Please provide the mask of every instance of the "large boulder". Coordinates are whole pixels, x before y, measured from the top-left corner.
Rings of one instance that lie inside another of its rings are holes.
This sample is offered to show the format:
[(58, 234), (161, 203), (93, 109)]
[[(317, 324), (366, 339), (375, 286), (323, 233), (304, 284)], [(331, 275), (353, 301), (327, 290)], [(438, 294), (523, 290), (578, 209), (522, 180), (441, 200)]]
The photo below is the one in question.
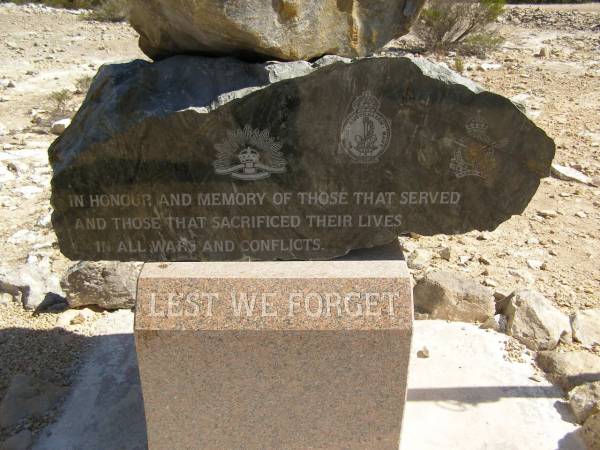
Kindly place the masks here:
[(67, 301), (72, 308), (90, 305), (95, 305), (108, 310), (132, 308), (135, 304), (137, 280), (143, 264), (134, 262), (126, 263), (107, 261), (94, 262), (82, 261), (69, 268), (61, 280), (61, 285), (66, 294)]
[(586, 347), (590, 348), (596, 345), (600, 344), (600, 309), (591, 309), (578, 311), (571, 317), (571, 322), (574, 340), (581, 343)]
[(248, 58), (295, 60), (308, 60), (327, 54), (347, 56), (363, 56), (378, 50), (391, 40), (407, 33), (419, 14), (425, 0), (363, 0), (359, 2), (348, 0), (250, 0), (232, 2), (223, 0), (130, 0), (130, 22), (140, 35), (140, 48), (154, 60), (179, 54), (233, 55)]
[(264, 259), (321, 260), (344, 255), (352, 249), (373, 247), (395, 241), (400, 233), (413, 232), (423, 235), (464, 233), (476, 229), (489, 231), (525, 208), (548, 172), (554, 153), (554, 143), (506, 98), (486, 91), (448, 69), (425, 60), (400, 57), (367, 58), (351, 61), (331, 57), (315, 62), (252, 64), (229, 58), (176, 56), (156, 63), (140, 61), (103, 67), (96, 77), (86, 99), (69, 128), (51, 145), (53, 224), (62, 252), (72, 260), (175, 261)]
[(583, 424), (587, 419), (587, 418), (594, 414), (600, 413), (600, 381), (590, 383), (586, 383), (576, 387), (569, 393), (569, 402), (572, 410), (578, 422)]
[(507, 318), (507, 333), (512, 336), (532, 350), (551, 350), (556, 348), (561, 338), (570, 336), (571, 330), (569, 318), (552, 304), (553, 303), (538, 292), (527, 290), (521, 290), (512, 294), (504, 311)]
[(569, 391), (575, 387), (586, 383), (600, 381), (600, 357), (584, 351), (574, 351), (561, 353), (552, 351), (543, 351), (538, 353), (536, 360), (541, 369), (546, 372), (551, 380), (562, 387), (565, 391)]
[(492, 291), (465, 275), (457, 272), (439, 271), (428, 274), (417, 283), (414, 289), (414, 298), (415, 308), (418, 313), (428, 314), (430, 319), (437, 319), (468, 322), (478, 322), (483, 323), (494, 317), (495, 311), (495, 303)]

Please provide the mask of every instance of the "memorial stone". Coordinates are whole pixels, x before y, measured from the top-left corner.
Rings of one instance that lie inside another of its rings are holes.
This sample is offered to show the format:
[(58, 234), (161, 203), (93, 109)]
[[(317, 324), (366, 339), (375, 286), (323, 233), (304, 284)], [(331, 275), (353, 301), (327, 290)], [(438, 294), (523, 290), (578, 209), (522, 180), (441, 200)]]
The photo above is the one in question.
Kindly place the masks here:
[(512, 216), (522, 212), (549, 171), (555, 148), (553, 141), (506, 98), (487, 91), (446, 68), (419, 58), (379, 57), (348, 60), (330, 56), (314, 63), (249, 63), (230, 58), (179, 56), (153, 63), (139, 61), (102, 67), (73, 123), (51, 147), (53, 222), (62, 252), (71, 259), (136, 261), (321, 260), (340, 256), (355, 248), (368, 248), (394, 241), (400, 233), (412, 232), (424, 235), (464, 233), (473, 230), (492, 230)]
[(155, 263), (145, 265), (139, 280), (135, 329), (136, 342), (148, 429), (148, 443), (150, 449), (257, 450), (271, 449), (398, 450), (405, 400), (413, 321), (411, 284), (406, 264), (401, 260), (363, 261), (287, 262)]

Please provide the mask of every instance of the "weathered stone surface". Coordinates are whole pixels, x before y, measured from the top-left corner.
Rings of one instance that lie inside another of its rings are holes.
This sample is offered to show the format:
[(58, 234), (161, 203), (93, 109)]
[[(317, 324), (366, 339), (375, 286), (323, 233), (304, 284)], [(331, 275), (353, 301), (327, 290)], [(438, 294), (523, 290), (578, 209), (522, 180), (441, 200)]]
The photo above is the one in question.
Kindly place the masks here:
[(27, 417), (38, 418), (48, 411), (65, 392), (65, 388), (22, 374), (18, 374), (13, 378), (9, 387), (0, 405), (0, 427), (8, 428), (18, 424), (23, 419)]
[(137, 280), (142, 267), (141, 263), (125, 263), (110, 261), (93, 262), (83, 261), (70, 268), (61, 281), (61, 285), (66, 294), (67, 300), (71, 308), (89, 305), (96, 305), (102, 308), (111, 310), (131, 308), (134, 306)]
[(584, 351), (574, 351), (561, 353), (550, 351), (543, 351), (538, 354), (537, 361), (538, 365), (547, 373), (554, 382), (558, 384), (567, 391), (582, 384), (590, 382), (600, 381), (600, 357), (596, 356)]
[(586, 347), (590, 348), (600, 343), (600, 309), (591, 309), (578, 311), (571, 317), (571, 322), (574, 340), (581, 343)]
[(250, 0), (234, 2), (219, 0), (131, 0), (130, 23), (140, 34), (140, 48), (151, 58), (158, 59), (173, 55), (194, 53), (220, 56), (231, 55), (261, 59), (308, 60), (327, 54), (350, 56), (364, 56), (379, 49), (391, 40), (407, 33), (421, 10), (425, 0), (399, 0), (392, 2), (381, 0), (363, 0), (359, 2), (347, 0)]
[(585, 422), (590, 415), (600, 413), (600, 381), (591, 383), (587, 383), (576, 387), (569, 393), (569, 402), (572, 410), (578, 422), (581, 423)]
[(569, 335), (571, 330), (568, 316), (564, 314), (542, 295), (534, 291), (526, 290), (516, 291), (510, 298), (504, 312), (507, 318), (507, 332), (529, 348), (536, 351), (541, 350), (552, 350), (557, 346), (562, 336)]
[(596, 450), (600, 449), (600, 413), (594, 415), (587, 419), (581, 430), (581, 435), (589, 450)]
[(420, 313), (427, 313), (431, 319), (448, 320), (470, 322), (485, 322), (494, 317), (495, 311), (495, 303), (492, 291), (462, 274), (455, 272), (440, 271), (428, 274), (417, 283), (414, 290), (414, 299), (416, 311)]
[(15, 270), (10, 270), (0, 269), (0, 293), (5, 293), (11, 295), (14, 301), (22, 304), (25, 309), (35, 309), (46, 303), (50, 304), (56, 299), (60, 298), (63, 293), (60, 287), (58, 278), (50, 271), (49, 260), (46, 259), (40, 262), (32, 262), (19, 267)]
[(515, 214), (522, 212), (536, 191), (541, 177), (548, 176), (555, 144), (506, 98), (485, 91), (451, 71), (422, 59), (396, 58), (368, 58), (346, 63), (335, 57), (312, 65), (306, 62), (251, 64), (232, 59), (177, 56), (154, 64), (141, 61), (102, 67), (72, 124), (49, 150), (53, 170), (53, 223), (62, 252), (73, 260), (148, 260), (326, 259), (342, 255), (354, 248), (367, 248), (392, 242), (403, 231), (424, 235), (463, 233), (474, 229), (491, 230)]

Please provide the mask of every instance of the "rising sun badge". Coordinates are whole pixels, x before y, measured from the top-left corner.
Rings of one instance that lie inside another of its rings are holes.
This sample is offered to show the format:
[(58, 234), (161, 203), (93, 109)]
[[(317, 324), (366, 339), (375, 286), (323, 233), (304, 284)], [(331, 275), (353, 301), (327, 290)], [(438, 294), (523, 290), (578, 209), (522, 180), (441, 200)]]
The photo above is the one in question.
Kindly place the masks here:
[(256, 130), (247, 125), (242, 129), (227, 132), (227, 138), (222, 142), (214, 146), (218, 152), (217, 159), (213, 164), (216, 174), (229, 176), (235, 179), (251, 181), (265, 179), (274, 174), (286, 173), (286, 161), (281, 151), (283, 144), (270, 135), (269, 130)]
[(357, 163), (369, 164), (378, 162), (380, 157), (385, 153), (389, 146), (391, 141), (391, 125), (389, 120), (379, 111), (380, 105), (380, 101), (368, 91), (366, 91), (354, 101), (352, 105), (353, 110), (343, 123), (341, 135), (341, 146), (344, 152)]

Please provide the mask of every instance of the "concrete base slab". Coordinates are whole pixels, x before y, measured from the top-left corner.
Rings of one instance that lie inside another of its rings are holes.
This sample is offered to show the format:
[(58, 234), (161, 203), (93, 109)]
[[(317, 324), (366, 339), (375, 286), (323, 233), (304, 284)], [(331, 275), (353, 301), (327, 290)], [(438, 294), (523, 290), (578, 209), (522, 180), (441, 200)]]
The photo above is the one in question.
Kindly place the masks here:
[(468, 450), (586, 450), (574, 431), (578, 428), (560, 389), (546, 381), (540, 382), (531, 379), (535, 372), (531, 358), (524, 354), (522, 362), (512, 362), (506, 359), (505, 343), (511, 338), (497, 332), (481, 330), (475, 325), (440, 321), (417, 321), (415, 325), (413, 347), (414, 354), (425, 345), (431, 353), (428, 359), (412, 358), (409, 379), (408, 400), (402, 436), (401, 450), (457, 449)]
[[(535, 372), (529, 363), (516, 363), (505, 360), (504, 343), (508, 338), (500, 333), (482, 331), (473, 325), (438, 321), (416, 321), (409, 379), (408, 401), (402, 437), (401, 450), (581, 450), (585, 448), (574, 432), (577, 428), (559, 389), (546, 382), (536, 382), (530, 379)], [(64, 412), (57, 422), (44, 430), (34, 450), (79, 449), (93, 450), (120, 449), (140, 449), (146, 447), (146, 430), (133, 341), (133, 313), (123, 311), (108, 316), (103, 326), (107, 334), (95, 339), (94, 346), (64, 407)], [(431, 354), (429, 359), (418, 359), (414, 354), (426, 345)]]

